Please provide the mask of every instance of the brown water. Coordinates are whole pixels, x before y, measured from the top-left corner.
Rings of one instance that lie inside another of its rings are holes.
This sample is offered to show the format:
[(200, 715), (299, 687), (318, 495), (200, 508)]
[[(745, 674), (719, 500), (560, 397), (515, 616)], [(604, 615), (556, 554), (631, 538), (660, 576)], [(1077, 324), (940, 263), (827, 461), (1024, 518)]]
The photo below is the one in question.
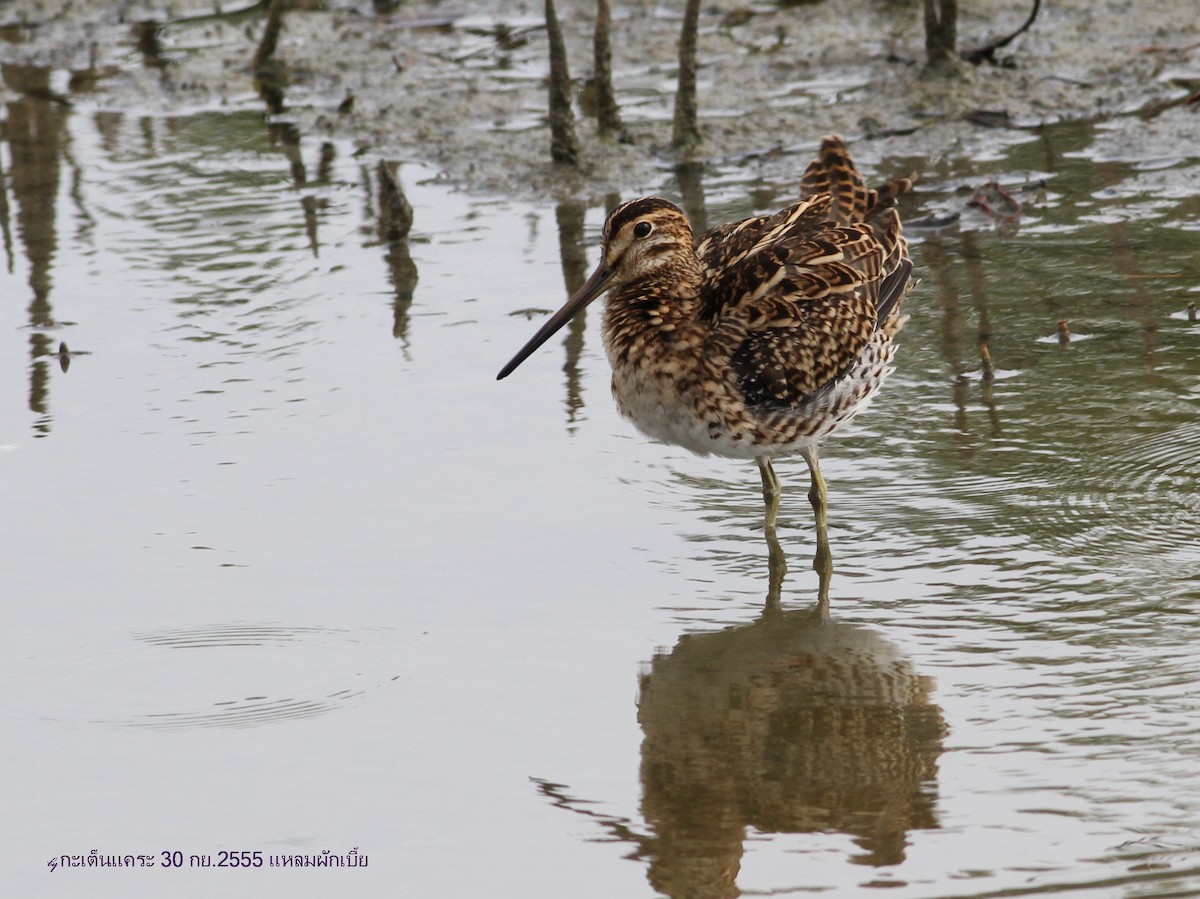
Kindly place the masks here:
[[(924, 172), (906, 217), (960, 221), (911, 230), (919, 276), (896, 372), (871, 411), (824, 448), (835, 565), (832, 623), (812, 619), (811, 525), (803, 462), (784, 463), (783, 539), (792, 563), (780, 614), (763, 615), (767, 576), (754, 466), (693, 457), (639, 438), (613, 411), (594, 312), (499, 385), (494, 373), (537, 325), (519, 309), (555, 307), (592, 260), (603, 208), (459, 194), (418, 164), (399, 168), (416, 223), (407, 243), (381, 239), (377, 161), (264, 120), (253, 107), (149, 117), (28, 96), (7, 106), (0, 213), (6, 264), (0, 275), (0, 529), (5, 585), (0, 647), (5, 879), (14, 895), (678, 896), (799, 895), (1167, 897), (1200, 894), (1200, 654), (1200, 327), (1186, 313), (1200, 297), (1200, 155), (1175, 145), (1116, 146), (1101, 124), (991, 133), (942, 161), (861, 157), (874, 173)], [(794, 190), (749, 159), (637, 187), (678, 197), (711, 223), (781, 205)], [(358, 848), (367, 869), (272, 868), (271, 858)], [(1011, 222), (966, 206), (974, 189), (998, 178), (1022, 204)], [(91, 852), (154, 857), (154, 870), (49, 866)], [(262, 868), (218, 869), (221, 851), (262, 852)]]

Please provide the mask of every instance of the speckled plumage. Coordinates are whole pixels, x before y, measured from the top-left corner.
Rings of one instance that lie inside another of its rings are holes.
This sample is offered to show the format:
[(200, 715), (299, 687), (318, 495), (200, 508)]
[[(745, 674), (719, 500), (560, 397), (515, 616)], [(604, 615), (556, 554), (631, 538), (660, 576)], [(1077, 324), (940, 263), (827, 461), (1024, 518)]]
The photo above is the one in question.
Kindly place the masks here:
[[(613, 391), (620, 410), (648, 435), (699, 453), (745, 458), (788, 454), (819, 440), (850, 419), (882, 385), (894, 353), (892, 339), (904, 323), (897, 310), (912, 268), (893, 201), (909, 182), (891, 182), (881, 191), (867, 190), (839, 139), (828, 138), (803, 178), (801, 200), (779, 212), (713, 228), (695, 241), (683, 211), (660, 198), (643, 198), (623, 204), (611, 213), (603, 231), (604, 263), (612, 270), (602, 334), (613, 372)], [(644, 238), (634, 236), (640, 222), (651, 228)]]
[(778, 212), (718, 226), (695, 238), (684, 212), (666, 199), (651, 197), (628, 201), (610, 212), (602, 232), (602, 259), (590, 278), (499, 373), (502, 379), (589, 302), (607, 291), (601, 336), (613, 371), (612, 388), (619, 410), (647, 435), (698, 453), (757, 460), (762, 475), (773, 575), (786, 569), (774, 534), (780, 489), (770, 459), (799, 452), (810, 465), (818, 530), (818, 568), (825, 584), (832, 569), (825, 530), (825, 487), (817, 459), (817, 443), (860, 411), (890, 373), (895, 338), (905, 322), (898, 308), (909, 289), (910, 262), (895, 201), (912, 186), (907, 179), (892, 180), (877, 190), (868, 189), (839, 137), (827, 137), (802, 178), (799, 201)]

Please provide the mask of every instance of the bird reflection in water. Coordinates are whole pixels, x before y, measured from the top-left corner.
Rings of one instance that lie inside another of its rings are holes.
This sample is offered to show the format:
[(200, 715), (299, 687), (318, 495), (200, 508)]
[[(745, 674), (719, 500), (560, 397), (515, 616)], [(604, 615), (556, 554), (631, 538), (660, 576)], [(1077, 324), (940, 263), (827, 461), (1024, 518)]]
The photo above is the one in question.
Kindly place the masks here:
[(638, 718), (644, 734), (641, 750), (642, 816), (650, 833), (640, 835), (634, 822), (598, 814), (593, 806), (568, 796), (563, 786), (539, 781), (541, 790), (559, 806), (596, 819), (613, 836), (637, 846), (633, 856), (647, 861), (650, 884), (663, 895), (693, 899), (724, 899), (740, 895), (737, 882), (748, 827), (765, 834), (843, 833), (858, 847), (848, 861), (865, 866), (894, 866), (904, 861), (909, 831), (936, 828), (936, 775), (945, 729), (941, 710), (931, 702), (932, 683), (872, 629), (829, 620), (823, 609), (786, 611), (770, 605), (757, 621), (711, 633), (684, 634), (673, 649), (657, 654), (640, 677)]
[(641, 678), (638, 716), (645, 735), (642, 747), (643, 816), (658, 836), (649, 874), (654, 887), (671, 896), (734, 896), (746, 826), (763, 833), (839, 832), (851, 835), (861, 851), (850, 858), (855, 863), (879, 867), (903, 862), (908, 830), (935, 828), (934, 785), (944, 727), (940, 709), (930, 701), (931, 681), (915, 673), (908, 661), (874, 631), (852, 624), (825, 620), (821, 611), (769, 611), (754, 623), (707, 634), (684, 635), (670, 652), (657, 655)]

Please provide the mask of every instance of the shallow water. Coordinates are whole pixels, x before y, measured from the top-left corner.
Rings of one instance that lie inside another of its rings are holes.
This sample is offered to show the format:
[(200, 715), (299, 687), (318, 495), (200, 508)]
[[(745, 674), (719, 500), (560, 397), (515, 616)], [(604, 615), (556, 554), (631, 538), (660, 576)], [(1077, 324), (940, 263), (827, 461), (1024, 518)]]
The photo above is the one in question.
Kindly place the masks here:
[[(811, 525), (803, 462), (784, 463), (783, 538), (791, 563), (782, 613), (763, 615), (767, 576), (754, 466), (695, 457), (641, 439), (613, 411), (595, 311), (500, 384), (493, 376), (539, 320), (587, 271), (604, 209), (461, 194), (415, 163), (398, 170), (416, 221), (409, 241), (382, 240), (377, 162), (235, 107), (153, 118), (32, 97), (8, 105), (3, 158), (0, 450), (5, 588), (0, 658), (7, 881), (19, 896), (310, 895), (734, 896), (744, 895), (1179, 896), (1200, 892), (1198, 700), (1200, 333), (1186, 309), (1200, 298), (1200, 157), (1112, 145), (1101, 124), (982, 134), (980, 146), (938, 162), (858, 156), (876, 174), (923, 170), (907, 218), (960, 220), (911, 230), (919, 276), (896, 372), (871, 411), (824, 447), (836, 571), (831, 625), (812, 619)], [(741, 159), (641, 188), (676, 195), (710, 224), (784, 203), (793, 190)], [(1022, 206), (1010, 221), (967, 206), (973, 190), (998, 178)], [(357, 848), (368, 868), (291, 870), (271, 861)], [(153, 857), (154, 870), (49, 866), (91, 852)], [(221, 852), (261, 852), (261, 868), (217, 869)]]

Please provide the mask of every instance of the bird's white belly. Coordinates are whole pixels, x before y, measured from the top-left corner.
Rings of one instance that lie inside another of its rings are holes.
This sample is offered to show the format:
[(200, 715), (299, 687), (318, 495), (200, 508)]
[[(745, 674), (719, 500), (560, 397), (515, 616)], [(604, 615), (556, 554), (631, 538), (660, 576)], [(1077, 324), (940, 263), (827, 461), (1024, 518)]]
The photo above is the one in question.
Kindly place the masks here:
[[(693, 380), (690, 388), (680, 389), (680, 382), (661, 371), (650, 371), (634, 366), (615, 367), (611, 386), (619, 411), (648, 437), (700, 454), (742, 459), (789, 455), (814, 445), (864, 410), (891, 370), (894, 347), (890, 342), (878, 338), (867, 348), (858, 368), (816, 394), (800, 407), (781, 414), (799, 424), (799, 428), (773, 429), (759, 415), (777, 415), (781, 413), (759, 413), (740, 407), (741, 417), (757, 422), (736, 432), (720, 415), (711, 411), (711, 398), (700, 394), (702, 386)], [(791, 435), (783, 439), (780, 430)]]
[(679, 446), (699, 455), (715, 455), (732, 458), (752, 459), (771, 452), (744, 439), (738, 440), (723, 426), (714, 427), (701, 412), (694, 397), (678, 390), (675, 382), (660, 375), (635, 370), (613, 372), (613, 394), (619, 411), (645, 435), (668, 444)]

